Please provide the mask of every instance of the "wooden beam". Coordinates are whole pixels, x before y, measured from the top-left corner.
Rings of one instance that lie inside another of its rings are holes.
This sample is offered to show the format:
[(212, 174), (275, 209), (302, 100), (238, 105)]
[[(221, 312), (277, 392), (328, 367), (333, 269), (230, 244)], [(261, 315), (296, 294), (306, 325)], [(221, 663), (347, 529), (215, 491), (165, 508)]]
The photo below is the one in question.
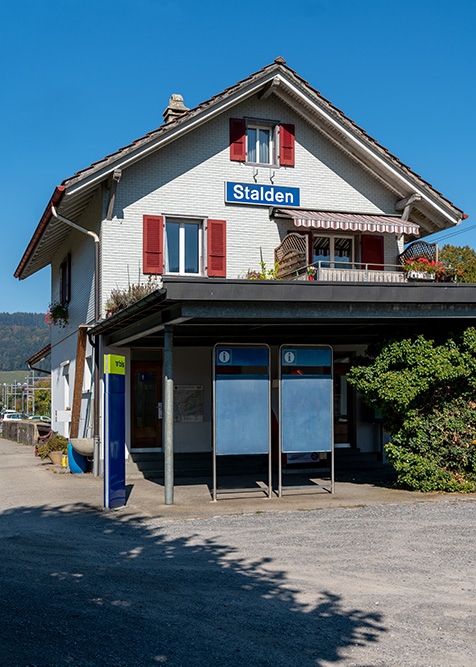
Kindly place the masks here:
[(413, 208), (413, 204), (421, 200), (421, 194), (415, 193), (410, 196), (401, 200), (397, 201), (395, 205), (395, 210), (398, 211), (403, 210), (402, 220), (409, 220), (409, 216), (412, 208)]
[(88, 326), (80, 326), (78, 333), (76, 360), (72, 411), (70, 433), (70, 438), (78, 438), (83, 383), (87, 334)]
[(271, 94), (275, 93), (277, 89), (280, 85), (280, 79), (276, 76), (263, 90), (259, 95), (259, 99), (262, 100), (266, 100)]

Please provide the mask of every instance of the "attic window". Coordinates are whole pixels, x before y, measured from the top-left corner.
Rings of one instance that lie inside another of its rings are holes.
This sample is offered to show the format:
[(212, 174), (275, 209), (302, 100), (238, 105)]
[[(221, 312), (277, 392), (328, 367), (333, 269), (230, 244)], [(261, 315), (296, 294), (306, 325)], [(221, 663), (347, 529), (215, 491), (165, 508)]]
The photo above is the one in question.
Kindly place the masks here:
[(290, 124), (281, 124), (275, 121), (244, 118), (240, 119), (232, 118), (230, 122), (230, 160), (241, 162), (253, 165), (294, 166), (295, 158), (295, 126)]
[(247, 141), (247, 162), (255, 164), (275, 164), (276, 131), (276, 127), (262, 125), (248, 124), (246, 133)]

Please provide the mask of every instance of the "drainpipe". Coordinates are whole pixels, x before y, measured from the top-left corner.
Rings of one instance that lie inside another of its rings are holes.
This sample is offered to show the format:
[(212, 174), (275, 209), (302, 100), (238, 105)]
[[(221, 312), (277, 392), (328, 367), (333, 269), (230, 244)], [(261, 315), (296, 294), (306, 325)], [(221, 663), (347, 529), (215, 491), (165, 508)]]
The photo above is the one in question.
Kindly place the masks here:
[[(97, 340), (94, 349), (94, 415), (93, 436), (94, 442), (93, 465), (93, 475), (98, 477), (99, 473), (100, 448), (99, 427), (99, 405), (100, 401), (99, 392), (99, 346)], [(97, 323), (100, 317), (99, 306), (99, 246), (100, 240), (98, 235), (94, 232), (84, 228), (58, 214), (54, 206), (52, 204), (51, 211), (54, 218), (81, 232), (86, 234), (93, 238), (95, 246), (95, 288), (94, 311), (94, 319)]]

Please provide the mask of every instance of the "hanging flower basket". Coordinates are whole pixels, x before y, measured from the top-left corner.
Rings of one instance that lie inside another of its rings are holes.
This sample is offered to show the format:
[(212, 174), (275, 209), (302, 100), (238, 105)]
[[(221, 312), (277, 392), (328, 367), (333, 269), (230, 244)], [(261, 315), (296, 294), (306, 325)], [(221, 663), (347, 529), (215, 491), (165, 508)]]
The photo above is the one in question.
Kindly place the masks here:
[(68, 321), (68, 304), (65, 302), (55, 302), (50, 303), (49, 308), (45, 316), (45, 320), (49, 327), (54, 326), (58, 326), (64, 328)]

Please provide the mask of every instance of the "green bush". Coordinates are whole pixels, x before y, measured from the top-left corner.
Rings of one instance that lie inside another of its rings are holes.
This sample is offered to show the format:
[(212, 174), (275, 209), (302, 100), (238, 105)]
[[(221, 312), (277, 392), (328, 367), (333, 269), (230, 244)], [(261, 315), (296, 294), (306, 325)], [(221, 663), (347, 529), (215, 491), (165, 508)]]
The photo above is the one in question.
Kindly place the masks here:
[(63, 454), (67, 454), (68, 450), (68, 441), (69, 440), (58, 434), (54, 434), (46, 441), (37, 445), (37, 452), (41, 459), (46, 458), (50, 452), (59, 451), (63, 453)]
[(413, 453), (404, 447), (388, 443), (385, 447), (385, 452), (390, 463), (399, 474), (398, 479), (400, 485), (412, 490), (426, 492), (434, 491), (457, 492), (476, 492), (476, 484), (460, 478), (458, 479), (448, 471), (440, 467), (433, 461), (423, 456)]
[(421, 336), (386, 342), (350, 370), (348, 380), (370, 406), (381, 410), (385, 427), (391, 434), (393, 444), (388, 446), (388, 459), (399, 473), (398, 480), (400, 485), (419, 490), (476, 491), (476, 329), (469, 328), (456, 338), (450, 338), (435, 342)]

